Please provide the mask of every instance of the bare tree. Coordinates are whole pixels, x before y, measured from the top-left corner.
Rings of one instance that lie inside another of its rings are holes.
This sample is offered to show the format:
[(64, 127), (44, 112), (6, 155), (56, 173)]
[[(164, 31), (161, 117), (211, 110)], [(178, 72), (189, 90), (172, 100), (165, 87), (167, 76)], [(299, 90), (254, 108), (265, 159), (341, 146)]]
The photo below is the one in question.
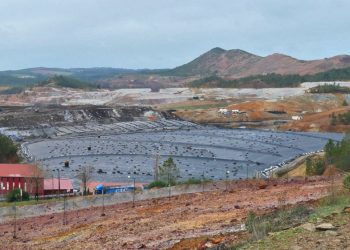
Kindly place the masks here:
[(26, 183), (29, 183), (30, 191), (32, 193), (34, 193), (35, 197), (35, 198), (38, 202), (39, 196), (44, 187), (44, 179), (45, 171), (44, 171), (42, 166), (38, 163), (37, 163), (33, 165), (32, 164), (30, 171), (30, 176), (26, 178)]
[(87, 184), (90, 179), (91, 179), (92, 175), (92, 173), (94, 169), (92, 166), (85, 166), (81, 168), (80, 171), (76, 177), (81, 181), (83, 189), (83, 195), (87, 195)]

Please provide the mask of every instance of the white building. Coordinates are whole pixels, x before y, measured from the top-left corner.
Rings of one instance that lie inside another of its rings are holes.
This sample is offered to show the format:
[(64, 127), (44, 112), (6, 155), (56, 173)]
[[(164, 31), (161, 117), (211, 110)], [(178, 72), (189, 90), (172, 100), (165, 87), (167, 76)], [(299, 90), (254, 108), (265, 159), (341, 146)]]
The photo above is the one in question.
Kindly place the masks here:
[(292, 116), (292, 120), (296, 120), (297, 121), (298, 120), (302, 120), (303, 118), (303, 116)]

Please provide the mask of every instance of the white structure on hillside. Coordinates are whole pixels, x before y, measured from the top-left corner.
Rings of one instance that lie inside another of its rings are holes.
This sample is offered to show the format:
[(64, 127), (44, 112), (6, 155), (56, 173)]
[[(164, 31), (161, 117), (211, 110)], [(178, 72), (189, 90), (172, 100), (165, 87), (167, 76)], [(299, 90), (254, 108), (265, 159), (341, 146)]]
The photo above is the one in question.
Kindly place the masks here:
[(224, 108), (220, 108), (218, 112), (222, 114), (227, 114), (228, 113), (228, 109)]
[(242, 112), (240, 110), (237, 109), (230, 111), (234, 114), (240, 114)]
[(302, 120), (303, 118), (303, 116), (301, 116), (295, 115), (297, 116), (292, 116), (292, 120)]

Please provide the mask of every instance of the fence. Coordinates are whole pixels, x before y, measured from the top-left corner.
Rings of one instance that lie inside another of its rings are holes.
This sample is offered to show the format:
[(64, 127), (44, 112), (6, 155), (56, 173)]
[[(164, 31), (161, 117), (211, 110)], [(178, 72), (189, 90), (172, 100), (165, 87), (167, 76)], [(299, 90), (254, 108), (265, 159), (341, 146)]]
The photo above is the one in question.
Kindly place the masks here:
[[(61, 201), (34, 205), (21, 206), (17, 206), (16, 211), (16, 218), (18, 219), (63, 212), (89, 208), (113, 205), (129, 202), (168, 197), (176, 196), (182, 194), (186, 194), (204, 192), (219, 190), (230, 190), (256, 187), (258, 189), (260, 180), (228, 180), (230, 181), (206, 182), (200, 184), (182, 185), (157, 189), (145, 190), (138, 192), (128, 192), (103, 195), (84, 196), (67, 199), (61, 198)], [(9, 207), (0, 207), (0, 223), (15, 219), (14, 218), (15, 210), (13, 206)], [(305, 178), (293, 178), (292, 180), (278, 179), (268, 180), (269, 184), (282, 184), (285, 182), (305, 182)], [(317, 178), (310, 178), (306, 181), (313, 181)]]

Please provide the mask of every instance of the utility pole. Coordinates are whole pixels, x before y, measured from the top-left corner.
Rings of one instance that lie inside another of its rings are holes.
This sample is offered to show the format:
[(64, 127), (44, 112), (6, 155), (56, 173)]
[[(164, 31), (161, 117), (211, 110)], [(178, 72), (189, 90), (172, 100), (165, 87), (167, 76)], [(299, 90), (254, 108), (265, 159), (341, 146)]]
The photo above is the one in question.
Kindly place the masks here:
[(61, 192), (60, 183), (60, 169), (58, 169), (58, 184), (59, 196), (60, 198), (60, 190)]
[(331, 192), (332, 202), (336, 201), (335, 200), (335, 194), (334, 183), (334, 179), (335, 169), (332, 165), (331, 170)]
[(249, 175), (248, 170), (248, 165), (246, 165), (246, 179), (248, 180)]
[(228, 188), (228, 177), (230, 176), (228, 176), (230, 172), (228, 169), (226, 172), (226, 185), (225, 189), (227, 192)]
[[(52, 187), (53, 193), (55, 189), (54, 186), (54, 175), (52, 173)], [(54, 196), (54, 193), (53, 194)]]
[(135, 183), (136, 179), (134, 175), (133, 180), (133, 207), (135, 207), (135, 195), (136, 189), (135, 191), (136, 188)]
[[(132, 207), (135, 207), (135, 185), (136, 179), (134, 175), (133, 178), (133, 203)], [(132, 177), (129, 175), (128, 178), (129, 179)]]
[(105, 199), (104, 201), (105, 197), (104, 192), (104, 188), (103, 186), (102, 193), (102, 211), (101, 216), (105, 216)]
[(14, 203), (14, 228), (13, 235), (13, 239), (16, 239), (17, 237), (16, 233), (17, 229), (17, 207), (16, 209), (17, 201), (17, 196)]
[(168, 192), (169, 190), (168, 196), (170, 202), (171, 192), (170, 178), (170, 174), (168, 171), (168, 190), (169, 188)]
[(204, 194), (204, 182), (205, 180), (204, 176), (204, 172), (203, 170), (202, 177), (202, 191)]
[(159, 154), (156, 154), (155, 158), (156, 157), (155, 161), (154, 170), (154, 181), (157, 181), (159, 177), (159, 172), (158, 174), (159, 170), (159, 161), (160, 157)]
[(63, 202), (64, 206), (63, 221), (63, 225), (67, 225), (66, 210), (66, 195), (64, 195), (64, 204)]

